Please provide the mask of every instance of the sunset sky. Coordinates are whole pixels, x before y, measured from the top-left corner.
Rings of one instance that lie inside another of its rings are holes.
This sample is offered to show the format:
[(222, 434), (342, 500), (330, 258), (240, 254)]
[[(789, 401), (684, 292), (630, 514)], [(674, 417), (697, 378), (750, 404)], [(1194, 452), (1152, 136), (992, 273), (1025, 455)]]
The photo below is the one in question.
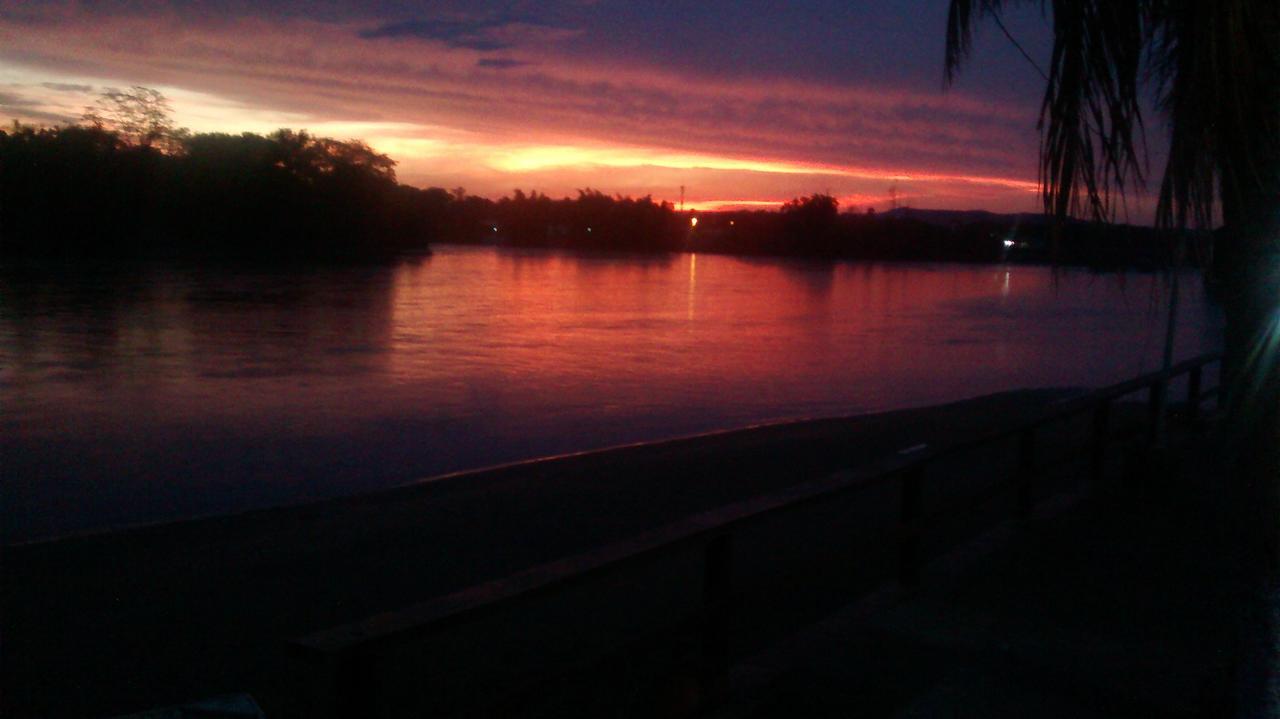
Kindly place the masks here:
[[(561, 196), (583, 187), (676, 201), (684, 184), (691, 207), (770, 206), (799, 195), (830, 191), (846, 206), (887, 208), (891, 186), (901, 202), (914, 207), (1036, 211), (1036, 120), (1043, 80), (994, 25), (985, 26), (964, 76), (948, 91), (941, 86), (946, 0), (889, 3), (816, 0), (792, 3), (748, 1), (646, 2), (591, 0), (420, 2), (389, 0), (298, 3), (236, 1), (104, 2), (0, 2), (0, 114), (42, 124), (74, 122), (102, 89), (136, 84), (158, 88), (171, 99), (178, 123), (197, 131), (266, 132), (283, 126), (340, 138), (361, 138), (397, 160), (400, 180), (496, 197), (519, 188)], [(1008, 27), (1042, 66), (1048, 63), (1049, 25), (1033, 5), (1007, 17)]]

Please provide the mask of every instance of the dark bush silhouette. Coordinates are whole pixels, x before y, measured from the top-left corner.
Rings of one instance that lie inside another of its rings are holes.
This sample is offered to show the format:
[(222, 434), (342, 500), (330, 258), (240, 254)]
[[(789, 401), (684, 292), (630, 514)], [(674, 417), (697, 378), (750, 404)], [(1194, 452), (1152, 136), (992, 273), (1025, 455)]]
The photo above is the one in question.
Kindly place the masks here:
[(578, 191), (578, 197), (554, 200), (535, 191), (527, 195), (519, 190), (493, 204), (488, 228), (482, 228), (482, 235), (489, 234), (497, 241), (523, 246), (559, 246), (606, 250), (645, 251), (678, 251), (683, 249), (685, 223), (667, 202), (656, 202), (649, 196), (637, 199), (612, 196), (589, 188)]
[(988, 262), (1012, 261), (1049, 262), (1104, 267), (1157, 267), (1170, 263), (1168, 239), (1150, 228), (1072, 221), (1059, 230), (1063, 241), (1052, 247), (1047, 220), (1040, 214), (1001, 215), (978, 211), (971, 212), (900, 209), (882, 213), (838, 212), (838, 202), (830, 196), (817, 194), (785, 203), (780, 212), (750, 211), (698, 213), (699, 224), (689, 232), (686, 249), (709, 252), (877, 260)]

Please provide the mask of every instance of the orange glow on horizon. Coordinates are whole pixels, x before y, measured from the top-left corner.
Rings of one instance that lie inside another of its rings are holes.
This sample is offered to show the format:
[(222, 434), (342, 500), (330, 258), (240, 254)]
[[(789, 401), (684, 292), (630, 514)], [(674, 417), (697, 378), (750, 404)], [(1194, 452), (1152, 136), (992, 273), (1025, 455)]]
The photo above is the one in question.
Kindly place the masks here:
[(778, 209), (784, 201), (772, 200), (736, 200), (726, 199), (720, 200), (686, 201), (685, 205), (687, 210), (706, 212), (733, 210), (745, 210)]
[(719, 170), (792, 175), (828, 175), (872, 180), (914, 182), (954, 182), (995, 186), (1032, 193), (1039, 191), (1037, 182), (997, 176), (940, 173), (925, 171), (904, 171), (886, 168), (791, 162), (771, 159), (728, 157), (724, 156), (670, 152), (654, 149), (617, 146), (532, 145), (520, 147), (488, 147), (488, 164), (496, 170), (516, 174), (571, 167), (657, 167), (687, 170)]

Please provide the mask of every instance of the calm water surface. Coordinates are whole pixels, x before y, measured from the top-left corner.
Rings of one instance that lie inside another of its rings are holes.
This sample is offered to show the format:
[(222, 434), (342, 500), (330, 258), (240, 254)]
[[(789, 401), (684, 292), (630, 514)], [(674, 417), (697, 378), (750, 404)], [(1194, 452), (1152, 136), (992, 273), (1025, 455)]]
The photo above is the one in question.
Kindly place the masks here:
[[(655, 258), (443, 246), (429, 259), (396, 267), (289, 271), (115, 267), (51, 276), (7, 267), (0, 275), (0, 443), (3, 460), (3, 537), (10, 541), (138, 522), (264, 506), (390, 486), (441, 473), (526, 458), (792, 418), (842, 415), (934, 403), (1027, 386), (1099, 386), (1158, 367), (1165, 314), (1163, 280), (1148, 274), (1114, 275), (1031, 267), (790, 262), (689, 254)], [(1194, 275), (1186, 275), (1176, 353), (1182, 358), (1218, 347), (1220, 322)]]

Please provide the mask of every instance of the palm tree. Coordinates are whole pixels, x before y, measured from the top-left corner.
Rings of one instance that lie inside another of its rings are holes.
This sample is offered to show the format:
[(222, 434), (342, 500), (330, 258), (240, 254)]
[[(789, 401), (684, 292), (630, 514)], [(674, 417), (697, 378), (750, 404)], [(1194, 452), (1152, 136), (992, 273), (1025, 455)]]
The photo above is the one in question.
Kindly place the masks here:
[[(1102, 220), (1112, 219), (1116, 200), (1145, 179), (1143, 93), (1151, 93), (1168, 126), (1168, 159), (1159, 190), (1156, 223), (1168, 229), (1207, 228), (1220, 217), (1215, 272), (1223, 288), (1226, 322), (1224, 373), (1229, 399), (1228, 433), (1238, 438), (1236, 459), (1222, 480), (1240, 479), (1243, 500), (1251, 502), (1272, 570), (1280, 553), (1276, 490), (1280, 480), (1280, 372), (1276, 356), (1280, 355), (1280, 3), (1275, 0), (1041, 0), (1052, 21), (1054, 41), (1040, 117), (1042, 137), (1040, 167), (1045, 211), (1058, 219), (1081, 212)], [(969, 51), (973, 25), (986, 16), (999, 21), (1003, 0), (950, 0), (945, 72), (949, 84)]]
[[(1157, 223), (1166, 228), (1209, 227), (1218, 212), (1221, 218), (1218, 273), (1228, 288), (1226, 350), (1233, 374), (1248, 374), (1255, 383), (1267, 376), (1263, 366), (1275, 367), (1275, 352), (1261, 352), (1274, 339), (1280, 240), (1280, 4), (1272, 0), (1045, 0), (1053, 19), (1054, 42), (1040, 120), (1043, 137), (1040, 168), (1045, 212), (1059, 218), (1084, 212), (1102, 221), (1114, 218), (1115, 199), (1144, 181), (1142, 91), (1151, 90), (1169, 126), (1168, 162), (1160, 186)], [(946, 78), (950, 84), (968, 52), (974, 23), (986, 16), (998, 17), (1005, 0), (951, 0), (947, 29)]]

